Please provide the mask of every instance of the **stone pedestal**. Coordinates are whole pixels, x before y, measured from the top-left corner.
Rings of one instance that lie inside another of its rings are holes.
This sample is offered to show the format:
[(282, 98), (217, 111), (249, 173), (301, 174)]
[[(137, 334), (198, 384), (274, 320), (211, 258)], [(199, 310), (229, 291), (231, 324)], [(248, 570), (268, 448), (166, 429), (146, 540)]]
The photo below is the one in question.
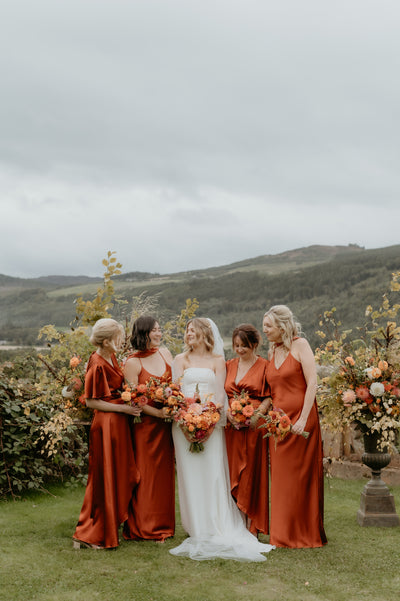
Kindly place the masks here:
[(391, 527), (400, 526), (400, 520), (395, 508), (394, 498), (387, 486), (379, 477), (377, 479), (373, 477), (366, 485), (361, 493), (360, 506), (357, 515), (357, 520), (360, 526)]
[(391, 455), (378, 449), (379, 438), (378, 433), (369, 433), (364, 435), (364, 447), (366, 452), (362, 455), (362, 462), (372, 470), (372, 478), (366, 485), (361, 495), (360, 506), (357, 515), (357, 521), (362, 526), (391, 527), (396, 526), (400, 526), (400, 520), (395, 509), (394, 498), (384, 481), (381, 478), (381, 470), (390, 463)]

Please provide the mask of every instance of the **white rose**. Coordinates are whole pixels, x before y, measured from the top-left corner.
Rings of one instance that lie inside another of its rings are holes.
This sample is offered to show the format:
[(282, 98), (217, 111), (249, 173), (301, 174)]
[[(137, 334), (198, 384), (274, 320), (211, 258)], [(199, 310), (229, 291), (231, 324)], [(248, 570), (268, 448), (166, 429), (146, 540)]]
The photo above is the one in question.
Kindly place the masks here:
[(372, 383), (369, 389), (372, 396), (376, 397), (380, 397), (384, 394), (385, 390), (384, 386), (382, 383), (378, 382), (373, 382), (375, 383)]

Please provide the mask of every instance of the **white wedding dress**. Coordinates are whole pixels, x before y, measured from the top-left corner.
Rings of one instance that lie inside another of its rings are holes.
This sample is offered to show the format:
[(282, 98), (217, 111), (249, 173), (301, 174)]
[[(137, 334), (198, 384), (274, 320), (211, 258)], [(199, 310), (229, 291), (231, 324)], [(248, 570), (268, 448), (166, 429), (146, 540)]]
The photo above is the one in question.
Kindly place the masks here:
[[(189, 443), (178, 426), (174, 423), (173, 430), (177, 471), (180, 509), (182, 524), (189, 536), (182, 544), (170, 551), (173, 555), (189, 557), (196, 560), (220, 558), (247, 561), (266, 561), (263, 553), (267, 553), (275, 547), (260, 542), (246, 529), (244, 519), (231, 496), (229, 473), (223, 425), (217, 425), (210, 437), (204, 444), (204, 450), (198, 454), (189, 451)], [(191, 367), (184, 371), (182, 382), (183, 393), (187, 396), (193, 397), (197, 385), (202, 401), (206, 396), (215, 393), (215, 374), (212, 369)]]

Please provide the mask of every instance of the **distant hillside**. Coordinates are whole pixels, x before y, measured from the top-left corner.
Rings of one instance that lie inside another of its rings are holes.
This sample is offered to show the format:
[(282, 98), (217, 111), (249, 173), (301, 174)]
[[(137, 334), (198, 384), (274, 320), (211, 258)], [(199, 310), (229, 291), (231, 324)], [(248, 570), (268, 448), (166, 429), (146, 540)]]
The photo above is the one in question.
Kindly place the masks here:
[[(314, 347), (318, 342), (314, 332), (318, 329), (319, 314), (335, 305), (345, 327), (352, 327), (362, 322), (366, 305), (379, 303), (393, 271), (400, 270), (400, 245), (380, 249), (366, 250), (354, 245), (348, 246), (312, 246), (274, 255), (267, 255), (219, 267), (164, 275), (135, 272), (123, 274), (115, 279), (118, 294), (128, 301), (127, 312), (134, 296), (144, 293), (158, 296), (160, 320), (166, 319), (183, 307), (187, 298), (197, 298), (200, 303), (199, 315), (208, 315), (217, 322), (224, 336), (229, 336), (234, 326), (241, 322), (250, 322), (260, 328), (263, 314), (272, 304), (288, 304), (301, 322), (305, 333)], [(26, 281), (15, 278), (19, 283), (14, 288), (7, 280), (0, 279), (0, 339), (16, 343), (35, 343), (38, 328), (50, 322), (64, 328), (74, 319), (74, 300), (77, 295), (92, 296), (100, 280), (96, 278), (59, 278), (55, 276)]]
[(80, 276), (63, 276), (59, 275), (45, 276), (27, 279), (8, 276), (6, 275), (0, 274), (0, 294), (4, 289), (19, 288), (31, 288), (44, 287), (48, 288), (73, 286), (92, 283), (98, 283), (102, 281), (102, 278), (98, 277), (91, 277), (82, 275)]

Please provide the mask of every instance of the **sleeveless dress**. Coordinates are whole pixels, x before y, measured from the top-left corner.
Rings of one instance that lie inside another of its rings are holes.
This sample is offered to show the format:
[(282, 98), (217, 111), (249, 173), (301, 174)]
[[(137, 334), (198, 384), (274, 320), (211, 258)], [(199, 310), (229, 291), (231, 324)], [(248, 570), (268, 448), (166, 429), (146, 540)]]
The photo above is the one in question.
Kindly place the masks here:
[[(95, 410), (90, 430), (89, 445), (89, 460), (88, 479), (83, 503), (78, 522), (73, 538), (91, 544), (107, 548), (118, 547), (118, 527), (128, 518), (128, 507), (139, 478), (132, 445), (129, 415)], [(123, 380), (123, 374), (114, 356), (112, 356), (113, 366), (96, 352), (89, 359), (85, 380), (85, 399), (101, 399), (115, 404), (123, 403), (120, 397)]]
[[(220, 558), (248, 561), (263, 561), (267, 559), (260, 553), (267, 553), (274, 547), (261, 543), (246, 529), (243, 517), (232, 498), (230, 492), (229, 471), (226, 452), (224, 428), (217, 424), (209, 439), (204, 444), (204, 451), (192, 454), (189, 450), (189, 443), (177, 424), (173, 424), (173, 431), (176, 459), (180, 508), (182, 524), (190, 536), (182, 544), (170, 551), (173, 555), (189, 557), (196, 560)], [(182, 385), (185, 396), (193, 396), (198, 385), (201, 400), (207, 395), (215, 393), (216, 380), (214, 370), (207, 368), (193, 368), (184, 370)]]
[[(270, 542), (278, 547), (304, 548), (321, 547), (327, 542), (323, 524), (324, 495), (323, 482), (323, 450), (317, 405), (315, 400), (304, 430), (310, 433), (308, 439), (298, 435), (290, 434), (275, 446), (274, 441), (270, 438), (271, 495)], [(290, 418), (293, 424), (299, 417), (303, 406), (306, 384), (301, 365), (290, 352), (278, 370), (275, 365), (275, 356), (269, 363), (267, 369), (267, 378), (271, 391), (274, 407), (282, 409)]]
[[(268, 534), (269, 528), (269, 503), (268, 490), (269, 486), (268, 439), (263, 437), (265, 432), (261, 429), (253, 429), (248, 427), (236, 430), (228, 423), (225, 430), (226, 442), (231, 484), (231, 492), (240, 510), (251, 520), (250, 531), (254, 534), (260, 533)], [(254, 364), (237, 384), (235, 381), (240, 360), (236, 358), (227, 361), (227, 373), (224, 387), (231, 405), (235, 392), (238, 396), (244, 389), (249, 395), (255, 410), (269, 393), (266, 381), (266, 369), (269, 361), (259, 356)]]
[[(135, 490), (129, 508), (129, 514), (124, 526), (123, 537), (128, 540), (163, 540), (174, 535), (175, 525), (175, 478), (174, 451), (171, 430), (171, 424), (159, 418), (141, 413), (141, 422), (132, 426), (133, 443), (136, 463), (140, 476), (139, 486)], [(145, 384), (153, 376), (142, 366), (138, 379), (138, 384)], [(165, 371), (161, 379), (171, 379), (172, 374), (170, 365), (166, 364)], [(153, 401), (149, 405), (158, 407), (157, 402)]]

